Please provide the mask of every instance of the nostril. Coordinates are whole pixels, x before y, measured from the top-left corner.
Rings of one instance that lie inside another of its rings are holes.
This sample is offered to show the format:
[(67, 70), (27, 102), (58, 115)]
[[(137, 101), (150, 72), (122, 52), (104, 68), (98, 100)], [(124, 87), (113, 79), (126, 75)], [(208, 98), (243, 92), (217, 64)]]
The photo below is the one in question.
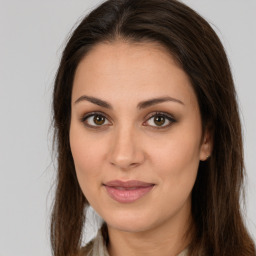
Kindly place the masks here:
[(117, 167), (121, 169), (129, 169), (134, 168), (140, 165), (142, 163), (137, 162), (139, 163), (135, 162), (127, 161), (120, 162), (122, 161), (110, 161), (110, 164), (113, 166)]
[(131, 167), (135, 167), (139, 165), (139, 163), (133, 163), (132, 162)]
[(126, 138), (122, 140), (118, 140), (118, 138), (114, 138), (117, 139), (112, 143), (112, 147), (108, 152), (108, 157), (109, 163), (113, 166), (123, 169), (128, 169), (133, 168), (139, 165), (143, 162), (144, 162), (145, 157), (144, 152), (139, 145), (130, 139), (128, 140), (127, 136)]

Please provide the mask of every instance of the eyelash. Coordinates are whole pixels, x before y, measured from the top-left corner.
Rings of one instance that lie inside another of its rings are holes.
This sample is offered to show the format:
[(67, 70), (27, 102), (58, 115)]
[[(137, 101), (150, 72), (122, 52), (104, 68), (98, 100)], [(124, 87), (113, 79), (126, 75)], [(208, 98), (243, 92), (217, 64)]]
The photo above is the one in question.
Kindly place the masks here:
[[(148, 122), (151, 118), (156, 117), (164, 117), (166, 122), (167, 119), (170, 123), (168, 125), (162, 126), (150, 126), (151, 128), (156, 129), (164, 129), (170, 126), (174, 123), (176, 122), (176, 121), (173, 116), (164, 112), (154, 112), (147, 118), (146, 122)], [(106, 126), (106, 125), (92, 125), (88, 124), (87, 120), (91, 117), (99, 116), (104, 118), (107, 119), (108, 119), (106, 115), (101, 112), (92, 112), (87, 114), (83, 116), (82, 115), (81, 122), (86, 126), (90, 128), (96, 129), (100, 129), (102, 126)], [(143, 125), (145, 123), (144, 121)], [(104, 121), (105, 123), (105, 120)]]

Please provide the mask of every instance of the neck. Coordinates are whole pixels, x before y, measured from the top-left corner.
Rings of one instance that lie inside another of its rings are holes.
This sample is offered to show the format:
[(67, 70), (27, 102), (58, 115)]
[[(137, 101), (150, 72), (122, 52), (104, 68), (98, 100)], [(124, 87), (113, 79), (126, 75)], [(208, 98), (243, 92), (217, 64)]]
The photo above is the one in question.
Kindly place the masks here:
[(166, 222), (152, 229), (138, 232), (129, 232), (121, 230), (116, 229), (108, 225), (108, 232), (109, 240), (108, 249), (110, 256), (134, 256), (138, 255), (142, 256), (145, 255), (149, 256), (153, 255), (166, 256), (176, 256), (184, 250), (188, 246), (191, 241), (193, 230), (193, 223), (190, 215), (182, 222), (174, 218), (170, 222), (166, 223)]

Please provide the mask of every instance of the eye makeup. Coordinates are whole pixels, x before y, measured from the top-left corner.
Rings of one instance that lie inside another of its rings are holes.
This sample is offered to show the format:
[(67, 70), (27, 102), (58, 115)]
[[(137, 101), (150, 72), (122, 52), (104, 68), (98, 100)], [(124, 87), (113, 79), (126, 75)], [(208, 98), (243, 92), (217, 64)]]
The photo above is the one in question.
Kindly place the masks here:
[[(105, 126), (109, 126), (112, 124), (109, 120), (108, 116), (102, 112), (90, 112), (84, 115), (80, 118), (81, 122), (87, 127), (95, 129), (103, 128), (101, 127)], [(107, 125), (106, 123), (107, 121)]]
[[(143, 123), (143, 125), (147, 122), (149, 122), (152, 118), (155, 125), (146, 125), (144, 126), (149, 126), (156, 129), (162, 129), (170, 127), (172, 124), (176, 122), (176, 120), (173, 116), (168, 113), (164, 112), (160, 112), (156, 111), (156, 112), (151, 113), (147, 119), (147, 121)], [(166, 125), (161, 125), (164, 124)], [(166, 124), (167, 123), (169, 124)]]
[[(155, 111), (147, 115), (146, 119), (147, 120), (142, 123), (143, 126), (148, 126), (154, 129), (164, 129), (170, 127), (174, 122), (175, 124), (176, 120), (173, 116), (168, 113), (164, 112)], [(89, 112), (81, 117), (80, 120), (86, 127), (94, 129), (101, 129), (104, 127), (113, 125), (111, 121), (109, 120), (110, 118), (105, 113), (101, 112)]]

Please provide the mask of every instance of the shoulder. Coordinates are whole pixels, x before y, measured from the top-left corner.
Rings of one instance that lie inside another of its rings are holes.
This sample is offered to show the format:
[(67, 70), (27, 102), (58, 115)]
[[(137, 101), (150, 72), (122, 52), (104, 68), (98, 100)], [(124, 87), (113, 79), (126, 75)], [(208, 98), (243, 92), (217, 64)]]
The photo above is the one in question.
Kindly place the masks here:
[(104, 224), (98, 231), (96, 237), (83, 247), (80, 250), (78, 254), (78, 256), (109, 256), (107, 249), (107, 246), (106, 246), (108, 238), (107, 237), (106, 228)]
[(79, 256), (88, 256), (92, 255), (94, 240), (93, 240), (89, 242), (86, 246), (82, 247), (78, 255)]

